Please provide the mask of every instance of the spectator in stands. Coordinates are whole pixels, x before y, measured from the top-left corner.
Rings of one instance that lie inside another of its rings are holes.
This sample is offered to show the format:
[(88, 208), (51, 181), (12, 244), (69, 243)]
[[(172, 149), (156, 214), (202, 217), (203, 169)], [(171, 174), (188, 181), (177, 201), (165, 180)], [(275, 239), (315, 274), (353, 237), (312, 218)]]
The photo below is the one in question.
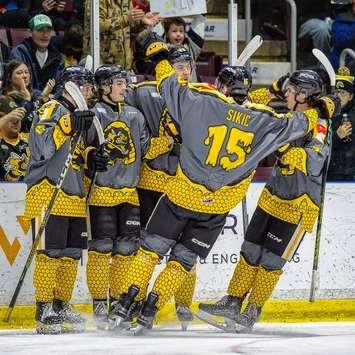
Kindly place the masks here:
[(333, 65), (336, 70), (339, 65), (339, 58), (341, 53), (345, 48), (349, 48), (354, 49), (355, 47), (355, 0), (352, 0), (352, 4), (350, 4), (344, 7), (343, 11), (336, 16), (332, 26), (332, 32), (331, 32), (333, 44), (333, 50), (331, 51), (330, 58)]
[(332, 11), (329, 0), (324, 0), (302, 1), (297, 1), (297, 8), (299, 16), (298, 21), (301, 25), (299, 31), (298, 38), (303, 41), (307, 39), (311, 39), (313, 48), (317, 48), (323, 51), (327, 55), (329, 55), (331, 48), (331, 29), (332, 19), (331, 21)]
[(51, 42), (64, 56), (64, 66), (66, 67), (74, 65), (77, 65), (80, 61), (82, 57), (83, 49), (83, 31), (82, 26), (78, 24), (75, 24), (71, 26), (64, 32), (64, 36), (56, 36)]
[(0, 111), (1, 115), (7, 114), (17, 107), (23, 107), (26, 111), (26, 115), (23, 117), (21, 127), (21, 132), (29, 132), (32, 124), (33, 116), (34, 111), (42, 104), (49, 100), (49, 96), (53, 88), (55, 83), (53, 80), (49, 80), (44, 90), (41, 92), (37, 90), (32, 90), (30, 80), (30, 74), (27, 65), (20, 60), (11, 60), (5, 67), (3, 90), (3, 94), (0, 98)]
[(25, 109), (21, 108), (17, 108), (0, 118), (0, 181), (22, 181), (26, 172), (29, 154), (28, 145), (26, 139), (20, 134), (21, 122), (22, 119), (25, 114)]
[(48, 16), (41, 14), (33, 17), (29, 23), (29, 27), (32, 33), (32, 37), (26, 39), (11, 51), (10, 59), (20, 59), (26, 64), (30, 72), (32, 80), (32, 88), (42, 91), (50, 79), (57, 80), (64, 67), (64, 57), (54, 46), (50, 44), (51, 32), (53, 28), (51, 20)]
[(333, 142), (331, 158), (328, 174), (328, 180), (355, 180), (355, 106), (354, 93), (355, 91), (354, 76), (350, 76), (350, 71), (346, 68), (340, 68), (337, 77), (336, 86), (341, 102), (341, 114), (332, 120), (333, 136)]
[(27, 9), (32, 16), (41, 13), (48, 15), (53, 21), (53, 26), (55, 31), (65, 31), (74, 24), (83, 24), (83, 7), (84, 9), (83, 1), (79, 0), (28, 0)]
[[(101, 63), (110, 64), (117, 64), (128, 70), (132, 68), (133, 54), (132, 47), (132, 37), (135, 33), (139, 33), (146, 26), (155, 26), (160, 19), (157, 14), (145, 13), (141, 8), (131, 8), (131, 0), (101, 0), (99, 12), (100, 20), (100, 57)], [(84, 38), (84, 54), (89, 54), (90, 42), (90, 24), (91, 0), (86, 0), (85, 7)]]
[(179, 17), (173, 18), (168, 18), (163, 21), (164, 32), (163, 36), (167, 42), (175, 46), (178, 45), (184, 45), (189, 51), (191, 55), (192, 59), (192, 69), (190, 79), (191, 82), (197, 82), (197, 77), (196, 68), (195, 64), (204, 44), (205, 24), (206, 18), (201, 15), (197, 15), (192, 17), (193, 19), (189, 31), (186, 32), (186, 24), (183, 18)]
[(28, 4), (29, 0), (0, 0), (0, 26), (4, 27), (15, 28), (26, 28), (30, 17), (27, 4)]

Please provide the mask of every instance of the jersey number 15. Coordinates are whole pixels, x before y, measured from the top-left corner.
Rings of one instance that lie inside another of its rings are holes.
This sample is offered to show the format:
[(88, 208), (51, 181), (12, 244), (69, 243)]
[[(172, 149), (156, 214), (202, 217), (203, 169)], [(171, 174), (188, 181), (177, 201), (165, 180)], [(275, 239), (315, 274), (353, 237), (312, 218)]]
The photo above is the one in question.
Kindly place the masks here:
[[(254, 133), (246, 132), (234, 127), (230, 128), (225, 125), (221, 125), (217, 126), (212, 126), (208, 127), (208, 135), (204, 140), (204, 144), (210, 146), (208, 154), (205, 160), (206, 165), (216, 166), (218, 164), (227, 171), (236, 168), (245, 162), (246, 157), (251, 151), (251, 145), (254, 138)], [(225, 145), (225, 151), (229, 154), (221, 156), (221, 150)]]

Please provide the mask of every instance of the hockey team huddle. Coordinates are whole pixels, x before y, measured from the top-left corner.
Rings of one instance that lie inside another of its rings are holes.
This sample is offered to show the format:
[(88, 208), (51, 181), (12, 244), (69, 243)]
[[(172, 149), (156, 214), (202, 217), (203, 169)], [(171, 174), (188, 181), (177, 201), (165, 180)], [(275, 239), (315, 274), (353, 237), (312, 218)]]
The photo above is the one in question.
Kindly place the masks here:
[[(224, 298), (214, 303), (199, 304), (199, 317), (209, 322), (212, 316), (224, 317), (225, 331), (234, 331), (238, 328), (251, 329), (279, 280), (285, 263), (291, 259), (306, 232), (311, 233), (319, 212), (322, 178), (330, 152), (330, 120), (340, 109), (339, 99), (333, 94), (325, 94), (325, 84), (317, 72), (309, 70), (298, 70), (275, 81), (270, 87), (251, 91), (251, 74), (246, 66), (226, 66), (219, 72), (215, 85), (188, 82), (192, 66), (191, 56), (185, 47), (173, 47), (169, 50), (165, 42), (152, 32), (141, 42), (147, 59), (156, 63), (156, 81), (130, 84), (126, 72), (116, 65), (102, 65), (93, 73), (81, 66), (72, 66), (64, 69), (61, 80), (63, 87), (61, 96), (46, 103), (38, 110), (29, 137), (30, 159), (26, 177), (27, 189), (25, 214), (28, 219), (36, 218), (48, 204), (62, 170), (71, 152), (72, 157), (66, 177), (53, 206), (45, 231), (44, 249), (37, 250), (33, 280), (35, 290), (37, 333), (60, 333), (64, 328), (85, 329), (85, 320), (70, 304), (82, 249), (89, 248), (86, 269), (87, 285), (93, 300), (93, 317), (98, 329), (109, 330), (129, 329), (136, 334), (152, 328), (157, 312), (174, 297), (177, 315), (184, 329), (194, 316), (190, 308), (195, 287), (197, 258), (207, 258), (225, 223), (227, 215), (245, 196), (259, 162), (274, 152), (278, 159), (263, 190), (241, 246), (240, 256)], [(68, 82), (76, 84), (90, 109), (78, 109), (75, 99), (65, 87)], [(290, 112), (278, 115), (268, 104), (274, 96), (285, 101)], [(166, 254), (169, 259), (148, 293), (147, 289), (155, 267)], [(100, 128), (105, 140), (100, 139)]]

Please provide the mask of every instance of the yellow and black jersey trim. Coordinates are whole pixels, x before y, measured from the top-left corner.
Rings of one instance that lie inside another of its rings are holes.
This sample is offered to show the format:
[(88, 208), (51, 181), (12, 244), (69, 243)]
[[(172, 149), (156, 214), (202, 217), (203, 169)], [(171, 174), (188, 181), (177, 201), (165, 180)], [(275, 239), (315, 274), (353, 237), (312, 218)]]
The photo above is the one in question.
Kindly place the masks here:
[(168, 60), (162, 60), (157, 64), (155, 69), (156, 71), (156, 78), (158, 91), (163, 81), (167, 78), (174, 74), (175, 72), (174, 68), (171, 65)]
[(264, 188), (259, 199), (258, 204), (259, 207), (269, 214), (284, 221), (297, 225), (301, 220), (301, 225), (307, 232), (311, 233), (315, 222), (319, 213), (319, 208), (306, 193), (298, 197), (286, 200), (279, 197), (273, 194), (266, 188)]
[(174, 177), (170, 175), (163, 171), (154, 169), (149, 166), (145, 161), (141, 166), (140, 174), (140, 178), (137, 186), (143, 189), (155, 191), (165, 193), (166, 188), (168, 181)]
[(192, 211), (214, 214), (222, 214), (226, 213), (236, 206), (241, 201), (245, 195), (252, 179), (254, 175), (254, 171), (248, 176), (234, 185), (230, 186), (224, 186), (215, 191), (211, 191), (202, 185), (192, 181), (185, 175), (180, 166), (179, 166), (175, 177), (169, 180), (166, 189), (166, 194), (171, 201), (177, 205)]
[[(27, 190), (26, 195), (25, 212), (24, 214), (26, 219), (31, 219), (42, 214), (42, 208), (46, 209), (50, 201), (56, 184), (52, 184), (48, 179), (44, 179), (39, 182)], [(70, 195), (61, 190), (60, 190), (51, 213), (54, 215), (74, 217), (86, 217), (85, 206), (85, 197), (81, 197), (76, 195)]]
[(259, 88), (261, 89), (254, 90), (249, 92), (248, 97), (249, 101), (256, 104), (268, 105), (272, 98), (272, 97), (268, 89), (266, 88)]
[(194, 92), (198, 92), (198, 93), (212, 96), (217, 98), (226, 103), (231, 104), (235, 104), (235, 102), (233, 99), (226, 96), (219, 92), (213, 87), (209, 85), (203, 84), (205, 85), (189, 85), (190, 90)]
[(288, 166), (285, 170), (281, 168), (281, 173), (284, 175), (289, 175), (294, 173), (294, 169), (298, 169), (300, 171), (306, 176), (307, 176), (307, 154), (304, 148), (298, 147), (292, 147), (283, 154), (280, 160), (284, 164), (288, 165)]

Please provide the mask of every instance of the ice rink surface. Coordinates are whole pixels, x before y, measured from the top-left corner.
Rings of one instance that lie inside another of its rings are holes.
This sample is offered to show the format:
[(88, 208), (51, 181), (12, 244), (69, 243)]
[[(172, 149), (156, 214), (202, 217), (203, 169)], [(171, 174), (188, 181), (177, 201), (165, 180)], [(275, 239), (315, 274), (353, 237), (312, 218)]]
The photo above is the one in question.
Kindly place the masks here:
[(228, 334), (207, 325), (194, 325), (186, 332), (182, 332), (176, 325), (155, 327), (149, 334), (141, 336), (132, 336), (125, 334), (90, 331), (80, 334), (44, 335), (37, 335), (32, 331), (24, 331), (4, 330), (0, 331), (0, 354), (7, 354), (86, 354), (94, 354), (171, 355), (184, 355), (188, 354), (205, 355), (217, 354), (221, 355), (240, 354), (246, 355), (263, 354), (285, 355), (302, 354), (322, 355), (331, 354), (347, 355), (355, 354), (355, 323), (351, 322), (345, 323), (328, 323), (258, 324), (253, 333), (249, 334)]

